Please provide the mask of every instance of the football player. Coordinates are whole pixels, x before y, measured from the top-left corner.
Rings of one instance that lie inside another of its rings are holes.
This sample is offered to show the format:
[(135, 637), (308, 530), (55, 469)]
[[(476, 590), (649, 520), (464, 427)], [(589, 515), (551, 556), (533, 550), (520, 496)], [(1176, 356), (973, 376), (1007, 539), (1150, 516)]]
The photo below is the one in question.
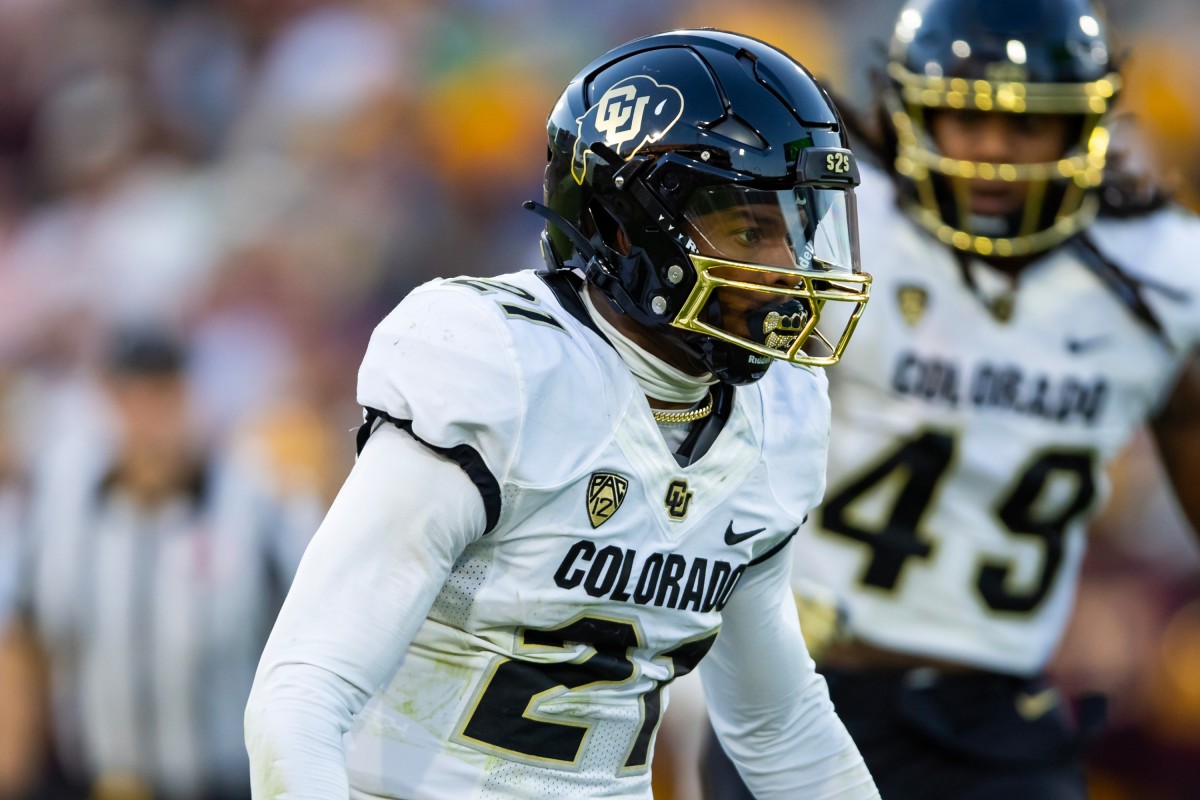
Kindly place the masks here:
[[(855, 333), (856, 356), (830, 372), (833, 419), (828, 492), (797, 538), (796, 580), (821, 581), (843, 599), (849, 630), (820, 659), (833, 701), (888, 800), (1083, 799), (1087, 797), (1079, 750), (1101, 714), (1098, 704), (1072, 702), (1041, 678), (1068, 619), (1084, 551), (1086, 525), (1107, 496), (1105, 469), (1138, 426), (1149, 423), (1184, 511), (1200, 528), (1200, 406), (1195, 350), (1200, 334), (1200, 224), (1191, 214), (1141, 191), (1107, 151), (1109, 111), (1121, 85), (1101, 14), (1084, 0), (912, 0), (900, 11), (890, 49), (875, 144), (886, 172), (864, 165), (859, 196), (863, 261), (875, 277), (872, 306)], [(725, 788), (719, 798), (744, 796)]]
[[(714, 723), (758, 798), (878, 798), (877, 792), (804, 648), (788, 584), (792, 534), (822, 493), (830, 415), (822, 366), (837, 362), (868, 297), (869, 278), (858, 267), (853, 189), (859, 176), (836, 110), (802, 65), (760, 41), (727, 32), (698, 30), (659, 34), (624, 45), (590, 64), (570, 83), (549, 116), (545, 204), (527, 204), (549, 222), (542, 241), (547, 268), (496, 277), (439, 279), (412, 292), (375, 330), (359, 373), (358, 398), (366, 410), (358, 460), (309, 549), (262, 658), (245, 718), (255, 797), (520, 798), (650, 798), (652, 749), (671, 681), (704, 662)], [(844, 320), (831, 329), (824, 311), (846, 306)]]

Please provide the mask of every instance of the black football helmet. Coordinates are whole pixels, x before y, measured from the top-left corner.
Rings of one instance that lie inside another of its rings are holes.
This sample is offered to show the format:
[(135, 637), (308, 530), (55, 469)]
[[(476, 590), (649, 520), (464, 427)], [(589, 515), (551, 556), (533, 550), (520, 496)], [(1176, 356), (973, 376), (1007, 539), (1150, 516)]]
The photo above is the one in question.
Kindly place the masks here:
[[(984, 256), (1022, 257), (1056, 246), (1093, 221), (1100, 203), (1095, 188), (1101, 184), (1110, 137), (1104, 122), (1120, 87), (1101, 14), (1086, 0), (912, 0), (899, 13), (890, 47), (888, 69), (891, 90), (885, 100), (897, 138), (896, 171), (911, 183), (907, 207), (917, 221), (949, 246)], [(939, 108), (1003, 114), (1053, 114), (1074, 117), (1073, 142), (1055, 161), (1029, 164), (991, 163), (950, 159), (940, 153), (928, 129), (928, 115)], [(1003, 218), (971, 216), (961, 182), (969, 180), (1028, 182), (1030, 189), (1024, 208)]]
[[(602, 56), (580, 72), (562, 94), (548, 119), (549, 160), (545, 181), (546, 207), (527, 203), (549, 220), (542, 242), (555, 266), (578, 270), (619, 309), (644, 327), (670, 336), (723, 383), (741, 384), (759, 379), (775, 358), (808, 365), (829, 365), (839, 360), (867, 299), (871, 277), (860, 271), (853, 187), (858, 184), (858, 169), (837, 112), (826, 93), (800, 64), (769, 44), (738, 34), (704, 29), (674, 31), (635, 40)], [(818, 326), (830, 300), (850, 301), (838, 320), (838, 331), (830, 335)]]

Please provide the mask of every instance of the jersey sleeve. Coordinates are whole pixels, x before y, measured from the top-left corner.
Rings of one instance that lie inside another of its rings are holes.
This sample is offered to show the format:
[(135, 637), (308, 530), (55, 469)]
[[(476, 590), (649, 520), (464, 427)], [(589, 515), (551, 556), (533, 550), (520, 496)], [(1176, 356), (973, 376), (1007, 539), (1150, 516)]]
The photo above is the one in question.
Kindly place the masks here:
[(489, 505), (489, 517), (494, 521), (500, 490), (520, 442), (525, 415), (523, 381), (512, 352), (512, 342), (500, 318), (497, 305), (463, 287), (437, 281), (415, 290), (377, 326), (371, 337), (358, 377), (358, 401), (363, 407), (381, 413), (436, 452), (455, 461), (466, 471)]
[(1151, 287), (1149, 294), (1150, 300), (1165, 320), (1174, 344), (1181, 353), (1194, 353), (1200, 346), (1200, 266), (1196, 261), (1196, 255), (1200, 250), (1200, 218), (1183, 208), (1174, 207), (1164, 213), (1163, 226), (1164, 230), (1160, 240), (1162, 259), (1168, 266), (1164, 279), (1167, 291), (1160, 292)]
[(1099, 249), (1132, 278), (1142, 299), (1159, 327), (1158, 335), (1169, 350), (1176, 377), (1165, 382), (1152, 404), (1153, 414), (1159, 413), (1170, 397), (1178, 376), (1200, 348), (1200, 270), (1195, 261), (1195, 253), (1200, 252), (1200, 218), (1181, 206), (1169, 205), (1163, 209), (1150, 214), (1122, 219), (1103, 219), (1089, 229)]
[(394, 673), (460, 552), (483, 532), (483, 509), (467, 477), (454, 465), (395, 429), (386, 429), (371, 437), (309, 546), (262, 655), (246, 709), (245, 728), (253, 797), (323, 798), (348, 796), (343, 736), (370, 696)]
[(723, 611), (721, 633), (700, 667), (710, 717), (717, 736), (754, 796), (763, 800), (803, 797), (813, 800), (878, 800), (879, 794), (855, 744), (836, 715), (823, 678), (817, 672), (805, 647), (789, 585), (790, 552), (768, 560), (749, 571)]
[(770, 477), (772, 492), (781, 505), (790, 512), (796, 524), (821, 501), (826, 485), (826, 467), (831, 425), (831, 412), (827, 377), (823, 369), (812, 369), (780, 364), (774, 366), (763, 380), (771, 380), (764, 388), (765, 417), (770, 435), (764, 460), (772, 466)]
[(1196, 265), (1195, 254), (1200, 251), (1200, 217), (1181, 207), (1173, 205), (1149, 215), (1122, 220), (1108, 220), (1092, 226), (1093, 235), (1102, 251), (1108, 254), (1140, 284), (1144, 298), (1163, 327), (1163, 334), (1178, 353), (1185, 354), (1200, 346), (1200, 266)]

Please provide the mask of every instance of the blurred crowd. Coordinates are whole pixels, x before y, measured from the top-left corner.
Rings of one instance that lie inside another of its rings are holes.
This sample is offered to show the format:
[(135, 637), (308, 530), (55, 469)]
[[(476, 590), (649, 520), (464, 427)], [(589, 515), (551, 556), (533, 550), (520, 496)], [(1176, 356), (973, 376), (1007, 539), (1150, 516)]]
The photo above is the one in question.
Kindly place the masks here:
[[(217, 709), (221, 691), (240, 702), (248, 674), (209, 689), (213, 663), (236, 662), (245, 674), (304, 542), (353, 461), (355, 371), (372, 326), (412, 287), (434, 276), (495, 274), (537, 265), (540, 220), (519, 205), (541, 195), (545, 118), (564, 83), (590, 58), (633, 37), (677, 26), (722, 26), (765, 38), (791, 51), (854, 107), (870, 106), (868, 68), (877, 65), (898, 0), (848, 0), (835, 4), (779, 0), (437, 0), (0, 0), (0, 637), (0, 796), (237, 797), (237, 780), (172, 760), (170, 725), (151, 733), (157, 762), (118, 733), (120, 714), (145, 707), (93, 683), (124, 668), (137, 677), (148, 669), (103, 649), (100, 621), (111, 606), (128, 617), (112, 636), (163, 651), (177, 638), (137, 604), (205, 608), (185, 669), (164, 656), (162, 670), (197, 672), (187, 687)], [(1075, 623), (1056, 669), (1064, 685), (1109, 693), (1113, 725), (1096, 745), (1097, 800), (1179, 800), (1200, 797), (1200, 552), (1163, 489), (1148, 440), (1138, 439), (1114, 474), (1113, 504), (1095, 533)], [(1110, 0), (1108, 7), (1130, 57), (1117, 139), (1154, 178), (1200, 209), (1200, 101), (1189, 86), (1200, 69), (1200, 8), (1191, 0)], [(121, 538), (137, 526), (164, 530), (186, 545), (143, 551)], [(165, 720), (175, 683), (164, 680), (149, 704)], [(227, 600), (211, 608), (178, 587), (187, 582)], [(228, 599), (240, 580), (264, 581), (263, 591)]]

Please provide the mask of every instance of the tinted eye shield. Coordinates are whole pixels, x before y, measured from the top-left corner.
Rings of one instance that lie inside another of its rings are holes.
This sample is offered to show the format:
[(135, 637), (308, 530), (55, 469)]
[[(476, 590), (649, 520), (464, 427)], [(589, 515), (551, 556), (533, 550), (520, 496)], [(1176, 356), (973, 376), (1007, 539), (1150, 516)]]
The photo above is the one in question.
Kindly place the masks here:
[[(855, 203), (852, 189), (859, 177), (851, 154), (841, 149), (810, 149), (798, 158), (798, 173), (810, 182), (730, 180), (695, 182), (681, 216), (689, 238), (689, 255), (697, 283), (672, 323), (676, 327), (729, 341), (763, 356), (814, 365), (834, 364), (839, 358), (868, 298), (871, 277), (859, 271)], [(826, 336), (817, 326), (828, 300), (853, 303), (841, 321), (841, 335)], [(802, 350), (810, 335), (829, 352), (824, 357)]]
[[(686, 151), (672, 151), (657, 157), (648, 156), (632, 159), (613, 173), (612, 180), (617, 189), (628, 189), (664, 232), (676, 237), (679, 243), (694, 254), (720, 255), (696, 249), (701, 243), (688, 241), (689, 231), (679, 230), (680, 211), (707, 190), (727, 189), (726, 197), (734, 199), (740, 196), (738, 191), (777, 192), (794, 191), (806, 217), (802, 237), (792, 224), (793, 248), (802, 253), (805, 241), (814, 242), (817, 227), (826, 211), (842, 197), (847, 210), (846, 233), (853, 245), (845, 255), (848, 260), (834, 259), (843, 267), (858, 272), (857, 225), (852, 189), (860, 183), (858, 165), (849, 149), (828, 147), (800, 148), (792, 169), (787, 176), (765, 178), (724, 168), (701, 158), (694, 158)], [(710, 210), (718, 210), (719, 192), (709, 191)], [(804, 263), (798, 256), (797, 264)]]

